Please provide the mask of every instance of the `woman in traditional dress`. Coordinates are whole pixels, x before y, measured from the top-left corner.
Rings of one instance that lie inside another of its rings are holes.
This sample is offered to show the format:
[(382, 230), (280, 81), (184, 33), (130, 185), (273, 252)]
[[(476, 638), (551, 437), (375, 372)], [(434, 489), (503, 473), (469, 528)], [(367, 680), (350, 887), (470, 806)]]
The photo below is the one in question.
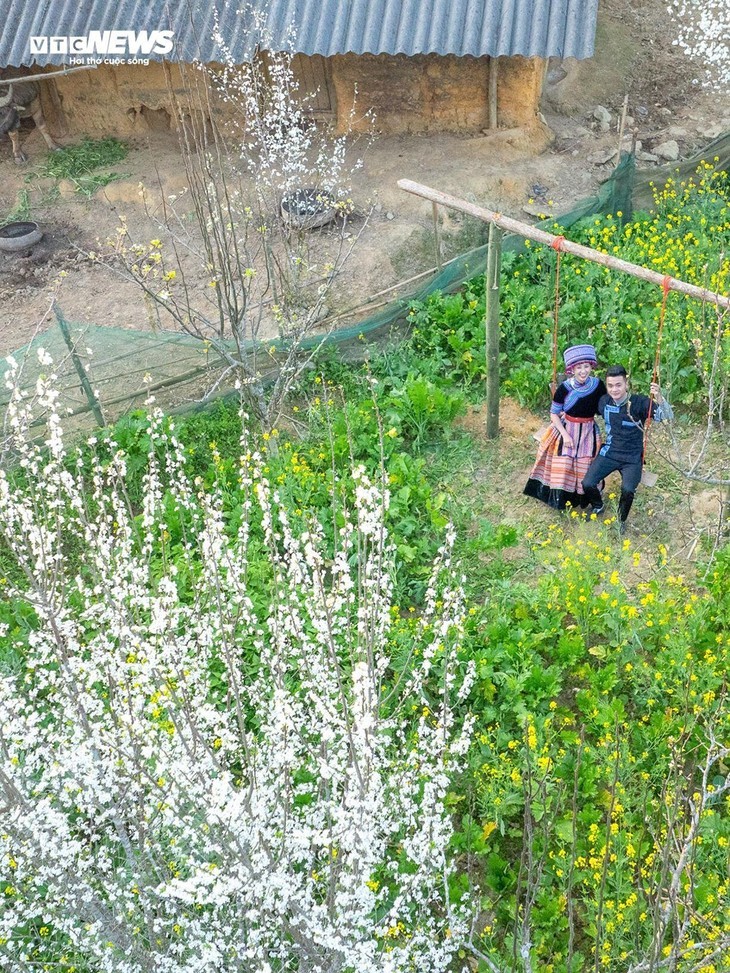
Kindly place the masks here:
[(607, 392), (604, 382), (591, 374), (597, 363), (595, 348), (590, 344), (575, 345), (565, 351), (564, 358), (567, 377), (555, 391), (551, 405), (550, 426), (540, 443), (535, 464), (523, 492), (559, 510), (563, 510), (569, 505), (575, 508), (584, 508), (590, 505), (583, 492), (582, 480), (601, 445), (599, 430), (594, 418), (597, 413), (599, 400)]

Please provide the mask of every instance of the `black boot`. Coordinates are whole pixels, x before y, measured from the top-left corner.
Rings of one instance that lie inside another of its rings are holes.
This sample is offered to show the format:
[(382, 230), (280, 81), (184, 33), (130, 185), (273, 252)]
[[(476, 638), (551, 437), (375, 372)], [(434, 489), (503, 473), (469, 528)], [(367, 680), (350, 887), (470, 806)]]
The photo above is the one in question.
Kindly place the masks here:
[(620, 522), (623, 523), (626, 521), (632, 506), (635, 494), (632, 492), (622, 490), (620, 496), (618, 511), (618, 517)]
[(599, 513), (603, 511), (603, 500), (600, 492), (598, 488), (594, 486), (586, 486), (584, 483), (583, 487), (585, 496), (591, 507), (593, 513)]

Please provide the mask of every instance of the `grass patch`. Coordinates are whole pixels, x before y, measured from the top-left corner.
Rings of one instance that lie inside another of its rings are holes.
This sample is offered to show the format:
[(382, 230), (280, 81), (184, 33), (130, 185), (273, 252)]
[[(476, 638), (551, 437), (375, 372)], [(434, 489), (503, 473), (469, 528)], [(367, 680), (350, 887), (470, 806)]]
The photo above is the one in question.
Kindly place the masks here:
[(75, 184), (78, 193), (90, 197), (98, 189), (120, 178), (123, 174), (112, 171), (97, 171), (107, 169), (126, 158), (129, 150), (125, 143), (115, 138), (111, 137), (99, 140), (86, 138), (79, 143), (49, 154), (44, 162), (36, 170), (34, 176), (42, 178), (51, 178), (59, 181), (65, 179)]
[(30, 193), (25, 188), (18, 191), (15, 204), (13, 208), (0, 218), (0, 228), (9, 224), (9, 223), (27, 221), (31, 219)]

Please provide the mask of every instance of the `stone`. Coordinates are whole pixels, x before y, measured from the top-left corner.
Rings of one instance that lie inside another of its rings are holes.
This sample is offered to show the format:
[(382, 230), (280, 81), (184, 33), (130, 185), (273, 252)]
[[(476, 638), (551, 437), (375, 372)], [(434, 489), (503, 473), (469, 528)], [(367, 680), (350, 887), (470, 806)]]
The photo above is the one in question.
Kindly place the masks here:
[(587, 158), (587, 162), (597, 165), (602, 165), (611, 162), (616, 157), (617, 151), (614, 147), (614, 149), (607, 150), (591, 153)]
[(636, 154), (637, 161), (644, 162), (650, 162), (655, 163), (659, 161), (658, 156), (652, 153), (643, 151)]
[(555, 66), (551, 67), (547, 74), (546, 78), (547, 84), (554, 85), (558, 84), (567, 77), (568, 72), (562, 64), (556, 64)]
[(718, 123), (714, 123), (702, 128), (702, 134), (706, 137), (712, 139), (718, 138), (726, 131), (728, 127), (726, 124)]
[(328, 305), (324, 302), (311, 313), (310, 320), (311, 323), (318, 323), (327, 319), (330, 313)]
[(546, 219), (552, 215), (549, 211), (549, 207), (544, 204), (528, 204), (523, 205), (522, 210), (529, 215), (542, 219)]
[[(629, 134), (623, 136), (621, 146), (622, 144), (622, 149), (630, 150), (633, 144), (633, 135)], [(643, 147), (642, 141), (637, 139), (635, 144), (635, 148), (638, 153)]]
[(392, 211), (388, 211), (386, 214), (386, 219), (390, 221), (394, 220), (395, 219), (395, 215)]
[(609, 132), (611, 127), (609, 122), (604, 121), (600, 121), (598, 124), (598, 130), (603, 133)]
[(672, 139), (683, 139), (687, 137), (688, 133), (686, 129), (679, 126), (670, 126), (667, 133)]
[(71, 198), (75, 196), (77, 191), (77, 184), (70, 179), (60, 179), (57, 187), (59, 194), (62, 198)]
[(592, 114), (593, 118), (600, 123), (600, 122), (609, 123), (611, 122), (611, 114), (604, 106), (598, 105), (594, 110)]
[(634, 127), (635, 123), (634, 117), (630, 115), (626, 115), (625, 122), (625, 127), (630, 128)]
[(669, 140), (653, 147), (653, 152), (660, 158), (669, 161), (676, 161), (680, 158), (679, 146), (676, 140)]

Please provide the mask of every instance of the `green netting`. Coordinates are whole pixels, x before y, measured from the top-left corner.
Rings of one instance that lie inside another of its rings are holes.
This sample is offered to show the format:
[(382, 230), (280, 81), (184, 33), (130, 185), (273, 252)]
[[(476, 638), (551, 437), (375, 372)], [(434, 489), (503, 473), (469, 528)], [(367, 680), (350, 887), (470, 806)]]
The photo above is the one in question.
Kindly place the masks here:
[[(403, 318), (405, 308), (411, 301), (423, 299), (435, 291), (454, 291), (471, 277), (483, 271), (485, 267), (487, 248), (485, 244), (453, 259), (419, 288), (393, 302), (376, 314), (350, 327), (338, 330), (327, 337), (326, 342), (340, 344), (384, 329)], [(634, 156), (626, 153), (610, 177), (601, 185), (599, 194), (582, 201), (569, 212), (558, 217), (561, 227), (568, 228), (583, 217), (593, 214), (622, 212), (629, 219), (632, 209), (631, 196), (635, 170)], [(520, 235), (508, 234), (502, 238), (502, 251), (522, 251), (526, 240)], [(317, 343), (317, 339), (310, 339), (308, 346), (312, 347)]]
[(703, 161), (707, 161), (720, 170), (727, 171), (730, 167), (730, 132), (717, 138), (700, 152), (685, 160), (653, 169), (650, 173), (644, 172), (637, 174), (632, 196), (634, 210), (650, 210), (653, 204), (652, 184), (661, 188), (669, 178), (681, 181), (692, 176)]
[[(165, 390), (164, 404), (171, 407), (193, 398), (195, 384), (212, 377), (219, 368), (219, 362), (211, 358), (203, 343), (189, 336), (167, 332), (153, 333), (90, 325), (68, 324), (66, 329), (57, 324), (11, 355), (21, 366), (21, 387), (28, 392), (34, 388), (39, 376), (49, 370), (39, 361), (37, 353), (41, 348), (51, 356), (62, 408), (69, 417), (83, 417), (82, 426), (98, 424), (94, 414), (93, 400), (99, 403), (106, 421), (111, 421), (127, 410), (140, 406), (149, 395)], [(4, 359), (0, 364), (0, 376), (3, 380), (0, 395), (0, 408), (8, 402), (9, 393), (4, 387), (9, 364)], [(84, 369), (92, 395), (83, 388), (78, 369)], [(69, 334), (73, 355), (64, 334), (64, 329)]]
[[(42, 346), (54, 359), (62, 407), (83, 427), (89, 428), (101, 420), (112, 421), (129, 409), (139, 407), (151, 393), (166, 410), (174, 410), (200, 400), (222, 374), (224, 363), (208, 344), (192, 337), (167, 331), (141, 332), (101, 326), (59, 323), (14, 353), (14, 358), (23, 364), (22, 385), (31, 391), (43, 369), (35, 351)], [(486, 260), (486, 246), (482, 246), (454, 258), (418, 288), (355, 323), (323, 335), (314, 335), (301, 344), (305, 352), (323, 344), (336, 347), (344, 358), (360, 358), (368, 347), (391, 340), (394, 330), (404, 323), (409, 302), (423, 299), (436, 290), (453, 292), (467, 279), (483, 271)], [(703, 160), (713, 161), (719, 168), (727, 168), (730, 161), (730, 133), (714, 141), (700, 153), (682, 163), (652, 170), (651, 174), (636, 174), (634, 157), (626, 152), (614, 172), (601, 186), (598, 195), (579, 202), (570, 212), (554, 217), (566, 229), (586, 216), (621, 212), (629, 220), (634, 210), (652, 208), (651, 182), (661, 186), (670, 176), (681, 179), (692, 174)], [(284, 343), (268, 341), (259, 346), (260, 371), (269, 375), (276, 370), (276, 350), (281, 351)], [(524, 248), (524, 237), (507, 234), (503, 239), (503, 251), (518, 251)], [(0, 382), (0, 408), (8, 398)], [(0, 362), (0, 380), (7, 370), (6, 362)], [(80, 379), (82, 369), (89, 382)]]

